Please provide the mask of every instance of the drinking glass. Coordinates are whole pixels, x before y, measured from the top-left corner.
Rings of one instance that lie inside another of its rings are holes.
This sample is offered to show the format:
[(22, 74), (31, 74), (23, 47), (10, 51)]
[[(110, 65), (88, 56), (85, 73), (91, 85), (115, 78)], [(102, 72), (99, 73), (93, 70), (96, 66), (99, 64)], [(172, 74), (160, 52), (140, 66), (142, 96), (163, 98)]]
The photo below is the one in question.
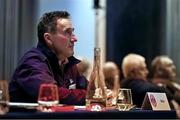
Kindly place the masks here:
[(53, 107), (58, 105), (59, 101), (58, 89), (57, 85), (53, 84), (41, 84), (40, 86), (38, 99), (39, 109), (40, 111), (45, 112), (53, 112), (52, 109)]
[(132, 98), (131, 89), (120, 88), (118, 91), (117, 102), (117, 107), (119, 110), (120, 111), (127, 111), (131, 109), (133, 105), (133, 104)]
[(9, 104), (8, 106), (9, 102), (9, 97), (8, 86), (8, 82), (5, 80), (0, 80), (0, 115), (6, 114), (9, 110)]

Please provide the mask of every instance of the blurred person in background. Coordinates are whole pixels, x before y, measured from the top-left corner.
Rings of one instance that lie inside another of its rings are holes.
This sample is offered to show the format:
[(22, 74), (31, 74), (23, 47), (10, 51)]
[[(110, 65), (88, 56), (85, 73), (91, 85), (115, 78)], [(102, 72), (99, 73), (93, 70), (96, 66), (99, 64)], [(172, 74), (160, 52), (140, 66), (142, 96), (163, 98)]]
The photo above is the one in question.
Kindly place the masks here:
[(84, 105), (85, 103), (86, 90), (87, 84), (87, 80), (83, 77), (79, 73), (76, 65), (81, 61), (73, 57), (74, 51), (74, 44), (77, 40), (77, 39), (74, 33), (74, 28), (70, 18), (70, 14), (66, 11), (54, 11), (46, 13), (41, 17), (37, 27), (38, 41), (37, 46), (27, 51), (21, 59), (15, 71), (9, 84), (10, 100), (14, 102), (37, 102), (39, 88), (42, 83), (50, 83), (58, 85), (59, 95), (59, 100), (61, 104), (71, 104)]
[(108, 95), (106, 96), (110, 96), (111, 93), (112, 97), (108, 97), (111, 99), (108, 100), (111, 107), (111, 103), (112, 105), (116, 105), (116, 100), (118, 92), (118, 90), (120, 87), (120, 71), (116, 63), (109, 61), (105, 63), (104, 63), (103, 67), (103, 71), (105, 82), (107, 89), (107, 93)]
[(79, 73), (83, 76), (87, 78), (85, 79), (88, 79), (90, 72), (89, 74), (90, 70), (89, 72), (91, 64), (90, 63), (87, 59), (83, 58), (78, 58), (82, 61), (78, 63), (77, 66)]
[(180, 104), (180, 86), (179, 84), (175, 82), (176, 76), (176, 68), (172, 60), (167, 56), (161, 55), (163, 56), (158, 56), (154, 58), (151, 65), (152, 69), (152, 80), (151, 78), (152, 83), (153, 83), (161, 87), (163, 87), (170, 91), (172, 95), (173, 94), (174, 95), (174, 99)]
[[(127, 55), (123, 58), (122, 65), (122, 70), (124, 77), (124, 78), (121, 83), (121, 87), (123, 88), (127, 88), (131, 89), (132, 93), (132, 96), (133, 102), (137, 107), (141, 107), (143, 101), (146, 94), (146, 92), (165, 92), (165, 90), (149, 82), (148, 83), (147, 76), (149, 72), (146, 65), (144, 57), (138, 54), (137, 54), (132, 53)], [(168, 95), (168, 99), (169, 101), (173, 98), (172, 97), (169, 93)]]
[(117, 63), (112, 62), (108, 61), (110, 62), (106, 62), (103, 66), (103, 72), (104, 74), (106, 87), (111, 90), (116, 90), (120, 88), (120, 71), (117, 65), (115, 64)]
[(176, 109), (177, 115), (180, 119), (180, 86), (179, 84), (175, 82), (176, 78), (176, 68), (174, 64), (172, 58), (171, 60), (168, 56), (162, 55), (154, 58), (151, 65), (152, 69), (152, 77), (151, 82), (156, 85), (164, 88), (172, 94), (174, 101), (172, 103), (175, 109)]

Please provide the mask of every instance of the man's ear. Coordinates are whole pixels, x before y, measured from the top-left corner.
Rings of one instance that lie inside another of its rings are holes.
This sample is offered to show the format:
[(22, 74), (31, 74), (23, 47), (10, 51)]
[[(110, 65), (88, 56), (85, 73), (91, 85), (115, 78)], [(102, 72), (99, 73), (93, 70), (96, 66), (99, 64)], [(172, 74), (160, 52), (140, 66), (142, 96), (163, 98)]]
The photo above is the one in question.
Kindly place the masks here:
[(44, 33), (44, 39), (47, 45), (50, 46), (52, 45), (52, 38), (50, 33)]

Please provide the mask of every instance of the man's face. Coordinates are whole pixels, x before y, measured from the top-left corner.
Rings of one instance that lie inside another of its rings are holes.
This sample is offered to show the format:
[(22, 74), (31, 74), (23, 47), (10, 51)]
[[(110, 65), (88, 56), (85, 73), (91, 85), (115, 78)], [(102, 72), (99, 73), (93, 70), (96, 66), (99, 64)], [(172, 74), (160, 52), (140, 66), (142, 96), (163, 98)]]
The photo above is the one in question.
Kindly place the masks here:
[(139, 78), (145, 80), (147, 80), (147, 76), (149, 72), (146, 65), (145, 61), (141, 61), (139, 65), (136, 66), (138, 66), (136, 70), (136, 73)]
[(149, 72), (146, 65), (145, 61), (144, 61), (141, 66), (141, 71), (140, 69), (142, 76), (143, 79), (147, 79), (147, 76)]
[(50, 33), (50, 45), (51, 49), (55, 52), (58, 58), (63, 60), (64, 59), (73, 55), (74, 53), (74, 42), (78, 41), (77, 40), (74, 34), (73, 35), (74, 27), (73, 29), (72, 24), (70, 20), (71, 19), (63, 18), (62, 18), (57, 20), (56, 32), (54, 33)]

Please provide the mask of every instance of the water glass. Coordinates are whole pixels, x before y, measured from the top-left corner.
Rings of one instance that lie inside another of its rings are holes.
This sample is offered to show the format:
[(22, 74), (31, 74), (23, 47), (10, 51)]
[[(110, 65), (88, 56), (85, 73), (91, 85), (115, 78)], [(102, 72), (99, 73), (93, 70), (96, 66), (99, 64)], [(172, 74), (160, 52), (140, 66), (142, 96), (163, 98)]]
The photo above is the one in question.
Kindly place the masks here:
[(41, 84), (39, 91), (38, 101), (39, 105), (39, 110), (43, 112), (53, 112), (52, 109), (53, 107), (58, 105), (59, 101), (58, 89), (57, 85), (53, 84)]
[(0, 80), (0, 115), (6, 114), (9, 110), (9, 105), (8, 107), (9, 101), (9, 97), (8, 86), (8, 82), (5, 80)]
[(121, 111), (127, 111), (131, 109), (133, 105), (132, 97), (131, 90), (131, 89), (120, 88), (118, 91), (117, 102), (117, 108)]

